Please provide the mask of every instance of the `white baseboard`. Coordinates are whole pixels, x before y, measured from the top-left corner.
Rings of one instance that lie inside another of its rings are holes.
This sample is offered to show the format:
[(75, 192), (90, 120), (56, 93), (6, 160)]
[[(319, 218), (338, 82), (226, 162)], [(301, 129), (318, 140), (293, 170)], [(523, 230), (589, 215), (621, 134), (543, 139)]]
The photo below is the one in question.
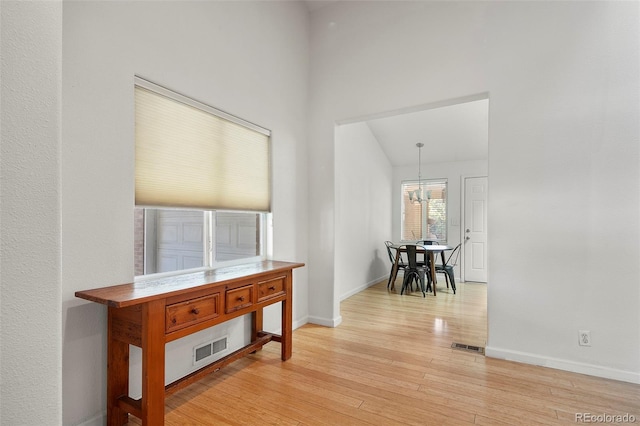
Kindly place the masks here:
[(314, 324), (323, 326), (328, 327), (336, 327), (342, 322), (342, 318), (341, 316), (331, 319), (309, 316), (308, 318), (308, 322)]
[(593, 376), (632, 383), (636, 384), (640, 384), (640, 373), (584, 363), (548, 357), (544, 357), (533, 354), (490, 347), (485, 347), (485, 355), (488, 357), (518, 362), (561, 370)]
[[(343, 321), (341, 316), (331, 319), (312, 316), (306, 317), (307, 322), (328, 327), (336, 327)], [(366, 289), (383, 281), (389, 280), (386, 275), (370, 281), (363, 285), (351, 290), (345, 294), (340, 296), (340, 302)], [(302, 322), (299, 326), (304, 325)]]
[(293, 321), (292, 325), (292, 329), (294, 330), (304, 325), (309, 322), (309, 320), (308, 316), (303, 317), (303, 318)]
[(384, 280), (388, 280), (388, 276), (384, 276), (375, 279), (346, 293), (346, 294), (341, 295), (340, 300), (341, 301), (343, 301), (348, 298), (370, 287), (379, 283)]

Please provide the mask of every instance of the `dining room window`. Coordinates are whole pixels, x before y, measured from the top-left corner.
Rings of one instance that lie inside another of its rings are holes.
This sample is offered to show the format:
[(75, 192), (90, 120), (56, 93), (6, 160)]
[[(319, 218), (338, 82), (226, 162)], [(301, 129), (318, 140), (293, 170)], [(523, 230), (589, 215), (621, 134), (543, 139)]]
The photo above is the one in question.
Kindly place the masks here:
[(435, 240), (441, 243), (447, 243), (447, 182), (444, 178), (437, 180), (407, 181), (402, 182), (402, 208), (401, 238), (408, 241), (423, 240)]

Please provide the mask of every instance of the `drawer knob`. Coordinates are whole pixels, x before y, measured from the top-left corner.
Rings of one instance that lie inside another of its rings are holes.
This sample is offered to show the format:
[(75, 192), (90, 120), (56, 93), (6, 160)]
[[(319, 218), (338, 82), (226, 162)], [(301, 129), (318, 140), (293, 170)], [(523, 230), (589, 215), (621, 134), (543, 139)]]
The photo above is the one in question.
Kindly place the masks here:
[(199, 314), (199, 309), (195, 308), (194, 307), (191, 311), (191, 313), (195, 315)]
[(244, 296), (240, 296), (236, 299), (241, 302), (245, 300)]
[(275, 289), (275, 286), (271, 285), (273, 286), (269, 286), (268, 289), (272, 291), (275, 291), (276, 287)]

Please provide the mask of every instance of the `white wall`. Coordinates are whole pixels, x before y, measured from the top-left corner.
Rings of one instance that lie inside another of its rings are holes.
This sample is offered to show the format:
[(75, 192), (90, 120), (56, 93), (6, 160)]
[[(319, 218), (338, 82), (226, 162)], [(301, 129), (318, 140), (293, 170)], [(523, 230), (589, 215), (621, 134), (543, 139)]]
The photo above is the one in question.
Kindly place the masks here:
[[(310, 229), (310, 239), (324, 242), (310, 249), (310, 290), (315, 304), (309, 309), (318, 317), (339, 318), (338, 298), (332, 288), (336, 240), (330, 211), (335, 210), (333, 187), (326, 182), (335, 161), (333, 124), (349, 117), (366, 116), (481, 93), (490, 93), (488, 174), (490, 178), (489, 218), (490, 240), (488, 299), (489, 334), (488, 355), (640, 382), (640, 265), (639, 138), (638, 2), (340, 2), (313, 12), (311, 22), (310, 147), (310, 220), (321, 225)], [(591, 329), (594, 346), (586, 348), (577, 345), (577, 329)], [(601, 260), (610, 251), (615, 258), (615, 269), (602, 268)]]
[(4, 1), (0, 3), (2, 60), (1, 71), (1, 127), (0, 192), (1, 196), (0, 245), (1, 294), (0, 301), (0, 425), (48, 424), (61, 424), (61, 357), (60, 200), (60, 94), (62, 27), (62, 3), (58, 1), (37, 3)]
[[(74, 298), (74, 291), (133, 281), (134, 130), (133, 79), (135, 74), (272, 130), (273, 168), (273, 257), (282, 260), (307, 262), (306, 158), (307, 76), (308, 72), (307, 11), (303, 4), (292, 2), (64, 2), (63, 59), (62, 242), (63, 322), (63, 412), (64, 424), (102, 424), (105, 405), (105, 361), (106, 308)], [(246, 322), (241, 319), (188, 338), (168, 348), (167, 378), (172, 379), (189, 368), (192, 346), (226, 333), (247, 341)], [(307, 271), (304, 267), (294, 272), (294, 325), (305, 323), (308, 311)], [(277, 305), (265, 311), (265, 329), (279, 329), (279, 309)], [(132, 394), (139, 393), (139, 351), (132, 352)]]
[[(491, 97), (489, 158), (490, 200), (489, 354), (640, 382), (640, 265), (640, 199), (638, 107), (638, 4), (634, 2), (436, 2), (342, 2), (315, 11), (311, 24), (311, 68), (307, 67), (307, 21), (304, 6), (290, 2), (131, 2), (64, 2), (63, 32), (59, 2), (0, 2), (2, 21), (2, 207), (1, 390), (2, 423), (74, 424), (93, 418), (98, 425), (105, 405), (105, 309), (73, 298), (73, 291), (131, 280), (133, 267), (133, 108), (133, 73), (139, 74), (274, 130), (274, 257), (308, 262), (308, 268), (295, 271), (295, 321), (311, 318), (339, 319), (339, 295), (334, 288), (335, 233), (334, 126), (339, 121), (485, 92)], [(592, 330), (593, 347), (583, 349), (576, 344), (578, 327)], [(610, 251), (615, 252), (615, 269), (599, 267)], [(60, 57), (62, 53), (62, 142), (60, 147)], [(24, 362), (35, 346), (39, 348), (35, 362)], [(563, 250), (560, 255), (549, 249), (548, 241)], [(547, 266), (547, 275), (539, 275), (540, 264)], [(39, 235), (22, 231), (40, 229)]]
[(367, 124), (362, 122), (337, 126), (336, 131), (335, 154), (336, 209), (335, 216), (336, 236), (335, 283), (340, 301), (387, 277), (389, 272), (390, 265), (384, 242), (391, 239), (391, 230), (392, 168), (390, 163)]
[[(510, 36), (493, 31), (489, 42), (495, 45), (493, 56), (527, 45), (521, 54), (507, 63), (493, 60), (489, 71), (491, 92), (489, 168), (490, 181), (489, 204), (490, 253), (489, 258), (489, 355), (535, 363), (640, 383), (640, 198), (639, 140), (640, 134), (639, 3), (583, 2), (575, 4), (509, 5), (491, 11), (493, 21), (505, 22)], [(593, 347), (578, 347), (577, 332), (591, 329)], [(615, 268), (608, 267), (603, 259), (614, 258)], [(544, 276), (532, 272), (544, 264)], [(549, 242), (559, 249), (549, 250)]]

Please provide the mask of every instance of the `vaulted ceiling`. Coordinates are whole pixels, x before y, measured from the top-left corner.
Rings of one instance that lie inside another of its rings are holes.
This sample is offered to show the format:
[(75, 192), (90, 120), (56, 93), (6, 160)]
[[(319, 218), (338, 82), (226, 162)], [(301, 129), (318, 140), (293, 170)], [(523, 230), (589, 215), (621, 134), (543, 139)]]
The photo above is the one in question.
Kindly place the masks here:
[(366, 122), (393, 166), (418, 165), (418, 150), (416, 143), (424, 143), (421, 155), (423, 163), (452, 162), (474, 160), (486, 160), (488, 156), (488, 98), (463, 103), (390, 116), (383, 118), (371, 119)]

